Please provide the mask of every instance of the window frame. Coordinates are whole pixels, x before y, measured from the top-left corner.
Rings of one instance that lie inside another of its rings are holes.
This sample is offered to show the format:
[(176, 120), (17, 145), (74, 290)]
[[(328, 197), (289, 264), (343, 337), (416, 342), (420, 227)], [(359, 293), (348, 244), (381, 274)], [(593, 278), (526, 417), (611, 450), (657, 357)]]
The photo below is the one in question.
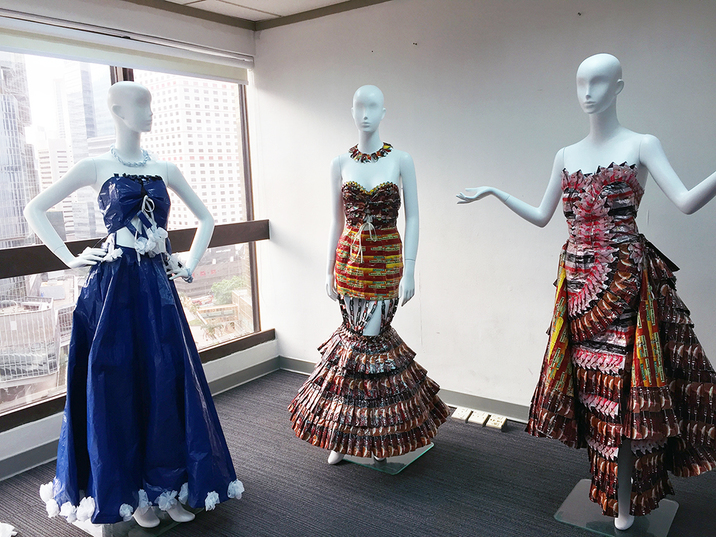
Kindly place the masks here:
[[(253, 333), (199, 351), (201, 362), (207, 363), (253, 347), (275, 339), (275, 329), (261, 330), (260, 318), (257, 260), (255, 242), (269, 239), (269, 220), (254, 220), (254, 214), (246, 92), (245, 84), (236, 82), (239, 86), (239, 127), (243, 141), (241, 147), (243, 164), (246, 222), (215, 225), (209, 248), (248, 243), (249, 264), (253, 317)], [(44, 244), (0, 249), (0, 279), (43, 273), (68, 268)], [(24, 406), (0, 415), (0, 433), (63, 411), (67, 394), (63, 393)], [(197, 227), (170, 231), (169, 238), (175, 251), (189, 251)], [(123, 80), (134, 80), (133, 69), (110, 65), (111, 84)], [(70, 251), (76, 255), (88, 247), (95, 246), (101, 238), (65, 242)]]

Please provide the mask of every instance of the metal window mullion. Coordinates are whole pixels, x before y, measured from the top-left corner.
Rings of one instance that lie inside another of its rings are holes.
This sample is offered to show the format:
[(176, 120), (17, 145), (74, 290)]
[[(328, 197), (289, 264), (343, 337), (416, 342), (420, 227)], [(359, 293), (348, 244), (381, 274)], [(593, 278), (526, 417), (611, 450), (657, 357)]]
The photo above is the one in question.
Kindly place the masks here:
[[(246, 89), (244, 85), (239, 85), (239, 106), (240, 130), (242, 137), (242, 157), (244, 177), (244, 188), (246, 216), (247, 220), (254, 220), (253, 196), (250, 153), (250, 144), (246, 95)], [(250, 242), (248, 245), (252, 303), (253, 321), (253, 329), (256, 333), (261, 330), (259, 298), (258, 289), (258, 277), (255, 242)]]

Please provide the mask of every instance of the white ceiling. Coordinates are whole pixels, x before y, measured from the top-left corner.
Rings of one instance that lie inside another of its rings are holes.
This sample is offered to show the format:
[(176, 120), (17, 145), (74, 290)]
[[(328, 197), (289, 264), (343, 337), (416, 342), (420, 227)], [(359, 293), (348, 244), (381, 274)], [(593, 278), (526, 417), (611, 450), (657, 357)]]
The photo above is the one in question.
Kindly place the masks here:
[(345, 0), (163, 0), (173, 3), (232, 17), (242, 18), (251, 21), (263, 21), (296, 14), (345, 2)]

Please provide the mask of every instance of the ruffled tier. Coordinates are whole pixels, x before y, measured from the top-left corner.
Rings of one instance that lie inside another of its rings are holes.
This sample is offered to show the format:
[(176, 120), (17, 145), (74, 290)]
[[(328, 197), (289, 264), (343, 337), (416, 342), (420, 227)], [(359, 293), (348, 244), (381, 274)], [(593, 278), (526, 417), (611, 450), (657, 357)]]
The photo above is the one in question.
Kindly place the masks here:
[[(678, 476), (692, 476), (716, 468), (716, 375), (695, 335), (688, 310), (675, 291), (674, 266), (643, 238), (643, 257), (627, 269), (613, 272), (615, 278), (589, 311), (572, 320), (561, 311), (565, 344), (559, 353), (553, 351), (559, 306), (563, 298), (558, 291), (548, 350), (532, 403), (527, 430), (531, 435), (554, 438), (572, 447), (588, 446), (593, 477), (590, 498), (601, 506), (605, 515), (616, 516), (617, 453), (623, 437), (631, 438), (634, 455), (631, 514), (643, 515), (657, 507), (660, 499), (673, 492), (666, 471)], [(609, 331), (629, 336), (623, 340), (624, 368), (614, 371), (620, 349), (603, 345)], [(603, 302), (613, 304), (618, 312), (615, 316), (599, 306)], [(628, 318), (636, 328), (636, 333), (623, 324)], [(622, 248), (621, 257), (640, 248)], [(641, 268), (633, 277), (625, 277), (635, 267)], [(619, 265), (624, 268), (630, 263), (620, 260)], [(603, 326), (610, 315), (613, 324)], [(560, 373), (559, 384), (554, 381), (556, 373)], [(570, 362), (565, 367), (561, 354)], [(578, 338), (571, 332), (576, 327)]]
[[(630, 512), (635, 516), (642, 516), (657, 508), (659, 501), (669, 494), (675, 494), (666, 470), (666, 449), (658, 448), (648, 452), (634, 451), (634, 465), (632, 475), (633, 481)], [(605, 516), (618, 517), (617, 482), (617, 459), (604, 457), (598, 450), (588, 448), (592, 478), (589, 495), (591, 500), (601, 506)]]
[(660, 333), (671, 398), (673, 402), (675, 418), (678, 424), (678, 435), (672, 435), (667, 445), (669, 470), (677, 476), (686, 477), (698, 475), (716, 468), (716, 374), (694, 332), (689, 310), (677, 294), (675, 288), (675, 278), (672, 271), (673, 266), (654, 249), (647, 250), (649, 278), (654, 284), (660, 327)]
[(298, 437), (322, 448), (360, 457), (386, 457), (400, 455), (427, 445), (437, 433), (438, 426), (446, 421), (450, 411), (438, 396), (439, 386), (427, 376), (427, 371), (414, 361), (415, 354), (389, 325), (379, 336), (364, 336), (351, 332), (344, 323), (319, 350), (322, 355), (321, 360), (289, 406), (293, 429)]

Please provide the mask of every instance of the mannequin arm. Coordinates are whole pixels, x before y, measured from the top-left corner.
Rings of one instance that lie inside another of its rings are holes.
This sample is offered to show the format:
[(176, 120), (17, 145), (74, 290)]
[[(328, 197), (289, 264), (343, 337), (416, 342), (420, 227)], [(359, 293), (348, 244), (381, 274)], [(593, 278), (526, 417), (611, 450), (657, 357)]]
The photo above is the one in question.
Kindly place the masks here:
[(543, 228), (551, 219), (561, 199), (561, 188), (562, 172), (564, 168), (563, 149), (555, 155), (551, 176), (546, 190), (540, 205), (535, 207), (498, 189), (491, 187), (467, 188), (466, 191), (475, 192), (470, 195), (462, 193), (456, 195), (459, 199), (458, 204), (466, 204), (483, 198), (489, 195), (495, 196), (517, 215), (531, 223)]
[(342, 195), (342, 179), (340, 161), (340, 156), (334, 159), (331, 164), (330, 175), (330, 191), (332, 212), (329, 232), (327, 254), (326, 281), (325, 285), (328, 296), (333, 300), (337, 300), (338, 296), (336, 289), (334, 276), (336, 249), (345, 224), (345, 216)]
[[(191, 188), (182, 174), (176, 165), (171, 163), (167, 163), (167, 184), (179, 197), (196, 217), (199, 221), (196, 233), (189, 252), (185, 267), (190, 273), (193, 272), (207, 248), (212, 237), (214, 226), (214, 220), (209, 211), (197, 195)], [(172, 280), (180, 277), (189, 276), (175, 272), (171, 277)]]
[(716, 195), (716, 173), (712, 174), (690, 190), (685, 187), (671, 166), (658, 139), (651, 135), (645, 135), (640, 145), (639, 152), (639, 161), (645, 165), (656, 182), (668, 198), (685, 214), (691, 214), (699, 210)]
[(80, 188), (95, 185), (97, 177), (95, 164), (93, 159), (83, 159), (70, 169), (64, 177), (43, 191), (26, 205), (24, 215), (32, 229), (41, 241), (61, 260), (69, 267), (74, 268), (86, 265), (94, 265), (104, 257), (105, 253), (102, 249), (88, 249), (79, 256), (75, 257), (69, 250), (62, 239), (50, 223), (46, 213), (51, 208)]
[(413, 159), (409, 154), (405, 153), (401, 155), (400, 167), (405, 213), (404, 264), (404, 272), (399, 287), (399, 299), (402, 306), (414, 296), (415, 290), (414, 272), (419, 240), (419, 213), (416, 176)]

